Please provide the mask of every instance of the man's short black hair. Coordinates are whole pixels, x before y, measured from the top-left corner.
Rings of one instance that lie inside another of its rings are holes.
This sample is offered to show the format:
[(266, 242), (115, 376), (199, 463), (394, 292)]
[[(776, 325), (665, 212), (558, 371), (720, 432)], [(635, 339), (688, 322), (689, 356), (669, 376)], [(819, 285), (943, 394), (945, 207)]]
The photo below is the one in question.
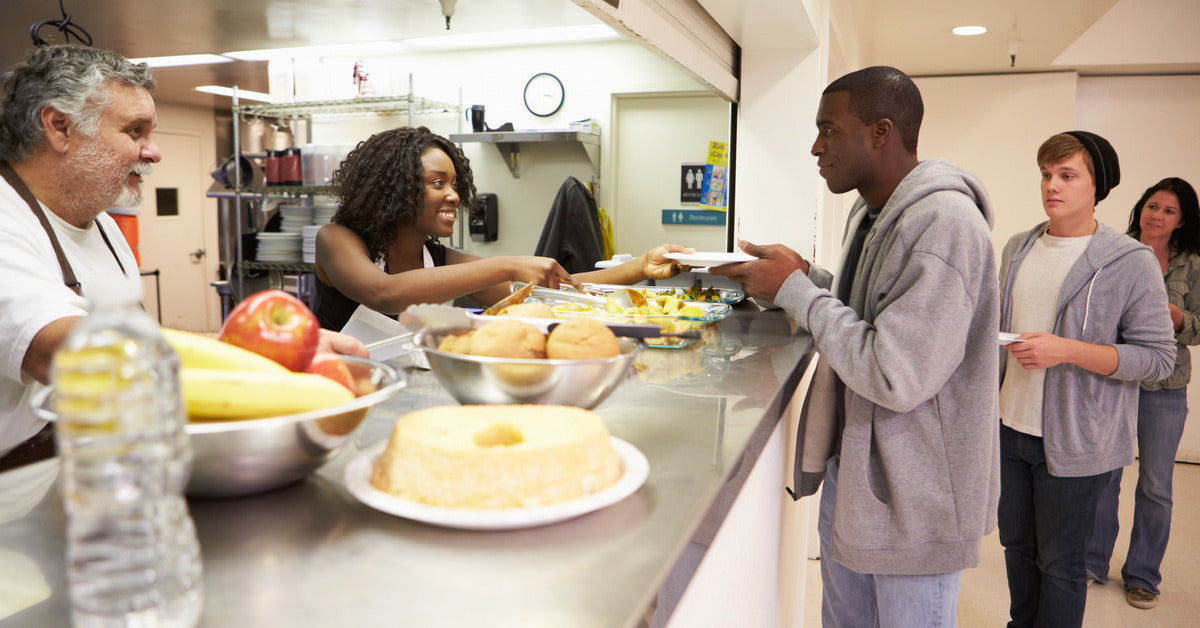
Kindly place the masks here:
[(917, 151), (918, 136), (923, 115), (923, 102), (918, 88), (904, 72), (890, 66), (873, 66), (847, 74), (835, 80), (822, 93), (845, 92), (849, 94), (849, 109), (859, 120), (868, 125), (884, 118), (890, 119), (898, 132), (906, 150), (915, 155)]

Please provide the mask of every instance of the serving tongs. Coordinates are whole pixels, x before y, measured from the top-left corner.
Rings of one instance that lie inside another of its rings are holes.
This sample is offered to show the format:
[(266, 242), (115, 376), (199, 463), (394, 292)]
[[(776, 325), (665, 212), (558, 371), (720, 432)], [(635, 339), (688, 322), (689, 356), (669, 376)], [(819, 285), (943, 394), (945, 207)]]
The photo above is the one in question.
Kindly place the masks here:
[(607, 311), (610, 303), (620, 307), (622, 311), (647, 305), (644, 295), (634, 289), (621, 289), (604, 296), (580, 292), (573, 289), (555, 289), (517, 282), (513, 282), (514, 289), (518, 290), (504, 300), (528, 289), (530, 291), (519, 302), (532, 295), (545, 300), (570, 302), (601, 307)]

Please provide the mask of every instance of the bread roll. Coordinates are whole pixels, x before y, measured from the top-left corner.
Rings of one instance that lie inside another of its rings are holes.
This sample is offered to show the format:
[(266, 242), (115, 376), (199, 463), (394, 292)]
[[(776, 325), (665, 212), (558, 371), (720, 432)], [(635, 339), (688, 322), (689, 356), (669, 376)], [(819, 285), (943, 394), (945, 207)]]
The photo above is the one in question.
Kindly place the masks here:
[(546, 357), (546, 336), (534, 326), (515, 320), (500, 320), (487, 323), (474, 331), (470, 340), (470, 355), (510, 358), (537, 359)]
[(619, 344), (615, 335), (606, 325), (592, 318), (582, 317), (569, 320), (556, 326), (550, 333), (546, 343), (546, 356), (551, 359), (584, 359), (613, 357), (620, 354)]

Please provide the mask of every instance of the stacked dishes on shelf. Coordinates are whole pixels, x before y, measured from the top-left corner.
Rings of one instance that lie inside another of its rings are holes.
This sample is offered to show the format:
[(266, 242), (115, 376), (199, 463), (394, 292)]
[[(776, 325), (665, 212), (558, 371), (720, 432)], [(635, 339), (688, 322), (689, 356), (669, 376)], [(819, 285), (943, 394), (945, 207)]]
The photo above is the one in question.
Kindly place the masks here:
[(315, 263), (315, 241), (316, 235), (320, 228), (320, 225), (309, 225), (302, 227), (301, 233), (302, 237), (301, 246), (302, 261), (306, 263)]
[(262, 232), (257, 234), (257, 245), (256, 260), (266, 262), (301, 262), (301, 232)]
[(330, 222), (334, 214), (338, 210), (338, 205), (334, 203), (318, 203), (313, 206), (312, 224), (319, 226)]
[(313, 225), (314, 207), (310, 205), (289, 204), (291, 205), (280, 205), (279, 211), (282, 219), (280, 229), (281, 232), (299, 234), (304, 226)]

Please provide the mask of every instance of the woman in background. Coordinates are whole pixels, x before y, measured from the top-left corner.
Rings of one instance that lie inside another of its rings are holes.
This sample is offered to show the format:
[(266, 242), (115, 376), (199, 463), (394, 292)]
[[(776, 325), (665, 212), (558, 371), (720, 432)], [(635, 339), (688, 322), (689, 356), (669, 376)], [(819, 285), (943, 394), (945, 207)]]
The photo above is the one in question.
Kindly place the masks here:
[[(1172, 509), (1172, 481), (1175, 458), (1187, 414), (1187, 387), (1191, 373), (1189, 345), (1200, 344), (1200, 208), (1194, 188), (1181, 178), (1165, 178), (1146, 190), (1132, 211), (1127, 234), (1152, 248), (1163, 270), (1177, 350), (1174, 372), (1165, 380), (1142, 382), (1139, 395), (1137, 433), (1139, 471), (1135, 497), (1135, 506), (1128, 553), (1121, 573), (1128, 604), (1147, 610), (1157, 604), (1161, 579), (1160, 567), (1168, 541)], [(1122, 469), (1115, 469), (1101, 494), (1094, 531), (1087, 553), (1087, 567), (1089, 579), (1103, 584), (1107, 579), (1109, 564), (1118, 532), (1118, 504)]]
[(619, 266), (570, 276), (553, 258), (532, 256), (502, 256), (483, 258), (442, 245), (437, 239), (451, 236), (459, 207), (474, 208), (476, 191), (469, 162), (455, 144), (423, 127), (401, 127), (376, 134), (359, 144), (344, 160), (331, 181), (341, 204), (331, 223), (322, 227), (316, 238), (316, 293), (313, 308), (323, 328), (340, 330), (359, 305), (393, 316), (414, 304), (441, 303), (468, 296), (485, 306), (507, 296), (511, 280), (557, 288), (562, 282), (579, 287), (579, 281), (629, 285), (649, 278), (666, 279), (688, 268), (662, 255), (668, 252), (695, 252), (680, 245), (663, 245)]

